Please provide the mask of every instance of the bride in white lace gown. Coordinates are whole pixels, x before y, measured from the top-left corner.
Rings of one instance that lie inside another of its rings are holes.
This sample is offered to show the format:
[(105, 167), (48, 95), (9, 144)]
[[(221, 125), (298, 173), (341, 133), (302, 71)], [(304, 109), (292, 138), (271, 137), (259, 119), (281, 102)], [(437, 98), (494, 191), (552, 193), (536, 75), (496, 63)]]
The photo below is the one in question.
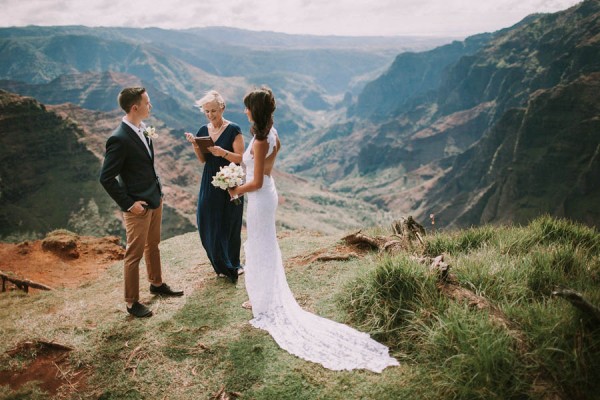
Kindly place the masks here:
[(286, 279), (276, 234), (275, 215), (278, 199), (276, 188), (271, 173), (280, 145), (277, 133), (273, 126), (272, 114), (275, 110), (275, 100), (269, 88), (263, 88), (249, 93), (244, 99), (253, 137), (242, 158), (246, 168), (246, 184), (230, 190), (232, 197), (248, 193), (246, 222), (247, 226), (247, 240), (244, 245), (246, 261), (245, 268), (245, 280), (254, 318), (249, 322), (255, 327), (268, 331), (281, 348), (303, 359), (321, 364), (331, 370), (367, 369), (379, 373), (388, 366), (398, 365), (398, 361), (388, 355), (388, 348), (370, 338), (368, 334), (360, 332), (343, 324), (323, 318), (302, 309), (293, 296)]

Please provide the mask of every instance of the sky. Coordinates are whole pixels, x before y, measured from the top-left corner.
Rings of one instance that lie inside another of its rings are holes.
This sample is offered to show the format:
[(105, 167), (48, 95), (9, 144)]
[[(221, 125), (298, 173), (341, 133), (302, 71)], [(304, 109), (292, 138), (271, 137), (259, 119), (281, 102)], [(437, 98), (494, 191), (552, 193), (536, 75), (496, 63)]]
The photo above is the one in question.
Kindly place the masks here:
[(0, 0), (0, 26), (51, 25), (119, 26), (138, 27), (158, 27), (168, 29), (184, 29), (193, 27), (224, 26), (261, 31), (269, 31), (299, 34), (354, 36), (387, 36), (414, 35), (462, 37), (478, 33), (494, 31), (513, 25), (529, 14), (561, 11), (582, 0), (209, 0), (39, 0)]

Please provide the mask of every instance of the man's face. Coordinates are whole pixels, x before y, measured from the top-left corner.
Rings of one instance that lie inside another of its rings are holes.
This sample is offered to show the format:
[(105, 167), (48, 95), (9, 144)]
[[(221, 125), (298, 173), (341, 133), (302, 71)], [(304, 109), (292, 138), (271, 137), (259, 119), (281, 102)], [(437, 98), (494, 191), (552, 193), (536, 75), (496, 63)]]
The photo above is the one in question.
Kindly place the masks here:
[(142, 119), (149, 117), (152, 106), (150, 100), (149, 96), (147, 92), (144, 92), (142, 95), (141, 101), (137, 104), (133, 106), (133, 108), (137, 115)]

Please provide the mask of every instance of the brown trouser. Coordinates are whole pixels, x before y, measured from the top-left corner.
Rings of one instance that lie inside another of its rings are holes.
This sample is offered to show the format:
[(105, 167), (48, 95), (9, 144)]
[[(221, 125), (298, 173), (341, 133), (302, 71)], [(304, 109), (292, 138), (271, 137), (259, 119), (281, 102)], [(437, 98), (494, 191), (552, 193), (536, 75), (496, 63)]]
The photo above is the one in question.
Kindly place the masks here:
[(160, 252), (159, 247), (161, 230), (162, 208), (162, 200), (161, 205), (156, 209), (146, 209), (142, 215), (136, 215), (130, 212), (124, 212), (123, 217), (126, 230), (126, 237), (127, 243), (124, 262), (125, 301), (133, 303), (139, 300), (139, 266), (142, 256), (144, 256), (147, 272), (148, 280), (151, 284), (158, 285), (162, 284)]

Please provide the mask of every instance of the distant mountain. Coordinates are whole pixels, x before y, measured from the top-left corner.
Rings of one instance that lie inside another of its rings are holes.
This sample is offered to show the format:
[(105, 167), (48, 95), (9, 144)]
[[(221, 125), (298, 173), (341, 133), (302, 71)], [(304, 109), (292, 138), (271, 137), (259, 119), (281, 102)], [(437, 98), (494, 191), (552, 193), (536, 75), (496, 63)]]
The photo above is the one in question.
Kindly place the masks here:
[[(524, 222), (541, 213), (550, 213), (600, 225), (596, 206), (585, 198), (596, 196), (586, 183), (599, 180), (595, 149), (599, 140), (595, 123), (598, 113), (592, 94), (596, 89), (596, 72), (600, 71), (600, 2), (587, 0), (563, 12), (531, 16), (515, 26), (487, 36), (479, 36), (423, 53), (399, 55), (388, 71), (364, 88), (353, 110), (353, 117), (308, 140), (305, 148), (286, 159), (286, 167), (293, 172), (322, 179), (335, 190), (352, 193), (394, 213), (414, 213), (426, 220), (430, 213), (442, 215), (440, 223), (450, 226), (463, 226), (483, 222)], [(518, 131), (517, 147), (512, 147), (512, 159), (502, 155), (509, 152), (509, 141)], [(531, 193), (533, 177), (546, 186), (536, 194)], [(565, 151), (561, 157), (556, 156), (553, 140)], [(560, 175), (553, 168), (558, 157), (562, 170)], [(567, 181), (558, 181), (554, 176), (564, 176)], [(586, 142), (588, 152), (578, 146)]]
[(217, 43), (239, 46), (247, 48), (268, 49), (300, 49), (309, 50), (326, 48), (327, 49), (357, 49), (357, 48), (390, 52), (417, 51), (427, 50), (449, 42), (451, 38), (445, 37), (415, 36), (334, 36), (290, 34), (266, 31), (255, 31), (226, 27), (204, 27), (184, 30), (184, 32), (190, 32)]
[(541, 213), (547, 213), (580, 221), (590, 225), (600, 226), (600, 103), (597, 98), (600, 91), (600, 72), (583, 75), (570, 83), (539, 90), (531, 95), (525, 108), (511, 108), (481, 141), (457, 157), (452, 166), (423, 196), (417, 212), (421, 220), (427, 220), (429, 213), (435, 210), (437, 220), (443, 224), (458, 225), (477, 225), (489, 222), (508, 221), (524, 224)]
[(157, 89), (149, 82), (145, 82), (132, 75), (114, 72), (86, 72), (88, 73), (62, 75), (47, 83), (35, 84), (30, 84), (19, 81), (0, 81), (0, 88), (8, 91), (35, 98), (44, 104), (56, 104), (71, 103), (85, 109), (109, 112), (117, 109), (117, 96), (123, 87), (132, 86), (141, 86), (146, 87), (151, 98), (155, 113), (158, 117), (174, 129), (182, 129), (199, 125), (200, 113), (190, 105), (185, 108), (178, 102)]
[[(123, 236), (124, 232), (117, 207), (98, 182), (98, 175), (104, 155), (105, 141), (123, 117), (121, 112), (108, 113), (83, 109), (72, 104), (46, 106), (33, 99), (0, 90), (0, 207), (0, 240), (11, 241), (38, 238), (55, 229), (65, 228), (84, 235), (116, 235)], [(278, 222), (283, 229), (303, 229), (332, 233), (376, 222), (377, 214), (375, 207), (360, 201), (327, 191), (303, 179), (278, 171), (276, 177), (283, 203), (280, 208)], [(160, 136), (156, 139), (156, 163), (164, 188), (163, 237), (168, 238), (179, 234), (196, 230), (195, 226), (197, 195), (202, 166), (196, 159), (181, 130), (171, 130), (159, 119), (152, 117), (147, 122), (156, 126)], [(306, 212), (319, 217), (306, 219)]]
[(194, 101), (210, 88), (217, 87), (229, 98), (238, 100), (232, 102), (231, 112), (242, 115), (241, 98), (251, 85), (244, 78), (232, 78), (213, 75), (172, 55), (163, 47), (144, 42), (137, 42), (125, 36), (119, 30), (113, 31), (106, 27), (109, 34), (102, 29), (80, 28), (29, 28), (0, 28), (0, 78), (5, 80), (1, 87), (7, 90), (22, 90), (33, 95), (43, 97), (49, 104), (58, 104), (69, 101), (99, 110), (107, 110), (112, 103), (112, 109), (117, 109), (115, 93), (120, 85), (135, 83), (147, 85), (151, 95), (164, 105), (159, 112), (175, 128), (190, 130), (197, 129), (200, 121), (197, 110), (193, 107)]
[(26, 83), (46, 83), (64, 74), (106, 71), (128, 73), (153, 84), (158, 89), (171, 97), (192, 100), (208, 88), (231, 88), (223, 91), (237, 99), (252, 85), (270, 84), (260, 78), (271, 73), (281, 73), (309, 77), (328, 94), (342, 94), (356, 78), (383, 68), (398, 51), (430, 48), (449, 39), (441, 38), (362, 38), (305, 36), (236, 30), (223, 28), (206, 28), (183, 31), (165, 30), (154, 28), (143, 29), (123, 28), (90, 28), (79, 26), (51, 27), (29, 27), (0, 29), (0, 79), (22, 81)]
[(88, 219), (91, 223), (82, 233), (103, 235), (120, 233), (121, 229), (116, 218), (112, 217), (110, 199), (95, 182), (98, 172), (98, 160), (79, 140), (82, 134), (79, 129), (48, 110), (35, 100), (0, 91), (0, 186), (0, 237), (4, 239), (14, 237), (32, 237), (60, 228), (72, 228), (79, 216)]
[(248, 126), (241, 101), (245, 93), (253, 87), (265, 84), (275, 89), (279, 102), (277, 116), (282, 136), (288, 138), (290, 144), (302, 140), (298, 134), (310, 134), (323, 112), (334, 111), (347, 92), (357, 92), (365, 82), (384, 69), (398, 51), (428, 48), (450, 39), (413, 37), (397, 38), (325, 37), (292, 35), (221, 28), (205, 28), (181, 31), (152, 28), (143, 29), (125, 28), (91, 28), (79, 26), (40, 27), (30, 26), (17, 28), (0, 28), (0, 89), (35, 97), (46, 104), (60, 104), (68, 102), (93, 110), (108, 111), (117, 109), (115, 97), (122, 85), (141, 84), (148, 88), (157, 116), (172, 128), (195, 132), (205, 120), (192, 105), (208, 89), (217, 89), (224, 95), (228, 104), (226, 117), (238, 123), (247, 131)]
[[(48, 164), (76, 169), (86, 176), (70, 185), (69, 178), (52, 179), (19, 189), (19, 163), (2, 174), (2, 192), (6, 207), (6, 231), (0, 233), (4, 238), (36, 236), (58, 227), (65, 227), (84, 234), (122, 233), (114, 205), (98, 187), (96, 177), (102, 158), (104, 142), (121, 117), (115, 99), (122, 86), (141, 85), (148, 89), (154, 106), (153, 116), (149, 121), (161, 131), (161, 145), (158, 151), (159, 170), (165, 181), (165, 216), (164, 235), (169, 236), (194, 229), (197, 186), (201, 168), (183, 138), (183, 130), (195, 132), (206, 120), (193, 103), (208, 89), (217, 88), (227, 99), (226, 118), (238, 122), (246, 133), (249, 125), (243, 112), (242, 97), (250, 88), (263, 84), (271, 86), (277, 94), (277, 127), (284, 143), (282, 156), (295, 153), (295, 145), (343, 116), (352, 96), (368, 78), (373, 77), (387, 65), (398, 51), (428, 48), (445, 40), (438, 38), (359, 38), (303, 36), (213, 28), (183, 31), (155, 29), (64, 27), (0, 28), (0, 89), (11, 91), (2, 93), (8, 108), (2, 109), (2, 118), (13, 123), (7, 129), (0, 155), (8, 160), (18, 159), (11, 143), (27, 135), (27, 129), (15, 122), (36, 118), (44, 122), (35, 126), (36, 132), (48, 132), (60, 142), (55, 146), (73, 149), (73, 139), (78, 146), (72, 159), (59, 150), (57, 157), (34, 144), (29, 165), (37, 168), (36, 156)], [(286, 200), (282, 205), (280, 223), (283, 227), (331, 232), (372, 222), (379, 218), (375, 207), (361, 200), (334, 193), (295, 176), (279, 171), (279, 187)], [(46, 187), (47, 206), (55, 210), (46, 212), (43, 219), (22, 218), (27, 212), (13, 213), (14, 198), (3, 195), (24, 189), (23, 210), (33, 206), (38, 192), (34, 187)], [(77, 202), (67, 198), (69, 205), (58, 210), (63, 188), (77, 194)], [(12, 115), (15, 104), (26, 104), (44, 117), (23, 112)], [(40, 162), (48, 177), (60, 173)], [(88, 157), (85, 168), (78, 168), (79, 157)], [(306, 211), (319, 218), (305, 219)]]
[(458, 61), (463, 56), (472, 54), (479, 50), (492, 38), (492, 34), (483, 34), (467, 38), (464, 42), (456, 41), (429, 51), (421, 52), (405, 52), (398, 55), (389, 69), (382, 75), (375, 80), (367, 84), (358, 97), (356, 105), (349, 110), (349, 116), (356, 116), (360, 118), (369, 118), (373, 120), (389, 117), (404, 112), (404, 107), (409, 108), (439, 88), (443, 77), (449, 67)]

